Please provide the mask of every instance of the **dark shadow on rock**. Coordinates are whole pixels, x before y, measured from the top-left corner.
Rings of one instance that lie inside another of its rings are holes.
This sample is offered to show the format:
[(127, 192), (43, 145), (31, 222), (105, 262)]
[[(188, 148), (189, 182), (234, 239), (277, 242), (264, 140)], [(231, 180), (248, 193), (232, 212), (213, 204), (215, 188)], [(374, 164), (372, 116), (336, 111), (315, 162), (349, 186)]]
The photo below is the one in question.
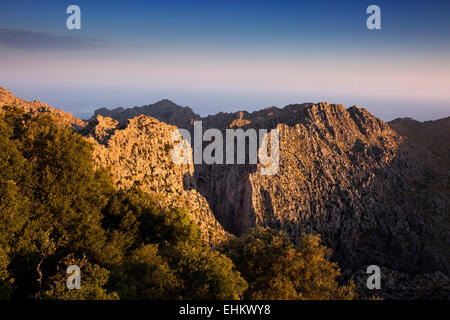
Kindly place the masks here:
[[(436, 181), (444, 179), (427, 160), (428, 154), (420, 152), (406, 142), (390, 141), (383, 134), (387, 125), (364, 110), (354, 107), (345, 110), (344, 106), (324, 104), (287, 105), (284, 109), (270, 108), (250, 113), (228, 113), (204, 118), (192, 117), (203, 122), (203, 130), (210, 128), (228, 129), (236, 119), (242, 122), (241, 129), (256, 128), (272, 129), (280, 125), (307, 128), (309, 134), (307, 142), (313, 144), (319, 141), (329, 145), (332, 152), (329, 156), (331, 164), (312, 155), (307, 159), (314, 167), (314, 171), (301, 182), (290, 179), (280, 180), (275, 176), (272, 184), (280, 185), (287, 182), (297, 186), (306, 185), (301, 194), (290, 194), (289, 188), (274, 192), (258, 184), (253, 185), (248, 176), (256, 172), (256, 165), (195, 165), (193, 177), (185, 177), (185, 187), (196, 190), (205, 197), (217, 219), (227, 231), (239, 235), (258, 225), (284, 230), (296, 241), (302, 232), (321, 234), (325, 245), (333, 249), (333, 257), (343, 269), (355, 269), (364, 265), (375, 264), (408, 273), (421, 273), (439, 270), (448, 274), (450, 269), (449, 236), (449, 202), (437, 188)], [(358, 139), (349, 145), (350, 141), (339, 141), (347, 148), (342, 148), (330, 141), (340, 134), (338, 125), (345, 122), (355, 130), (354, 134), (368, 138)], [(349, 167), (334, 168), (335, 164), (333, 156), (349, 158)], [(192, 123), (182, 118), (182, 122), (171, 121), (177, 126), (192, 131)], [(279, 207), (274, 201), (278, 197), (290, 199), (286, 207)], [(262, 197), (260, 205), (262, 212), (256, 212), (252, 197)], [(169, 114), (155, 112), (154, 117), (163, 121)], [(392, 144), (399, 144), (399, 149), (391, 148)], [(372, 138), (382, 144), (380, 149)], [(335, 179), (331, 182), (327, 175)], [(384, 161), (386, 157), (393, 160)]]

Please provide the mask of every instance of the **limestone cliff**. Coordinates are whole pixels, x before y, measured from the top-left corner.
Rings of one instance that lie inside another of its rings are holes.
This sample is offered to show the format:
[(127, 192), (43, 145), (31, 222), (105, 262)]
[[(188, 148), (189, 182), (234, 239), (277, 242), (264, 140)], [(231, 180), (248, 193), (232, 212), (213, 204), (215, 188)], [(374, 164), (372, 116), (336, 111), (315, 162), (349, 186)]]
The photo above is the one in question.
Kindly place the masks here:
[(406, 137), (414, 144), (425, 148), (437, 157), (437, 165), (450, 174), (450, 116), (439, 120), (421, 122), (410, 118), (400, 118), (390, 121), (389, 124), (393, 129), (401, 135)]
[[(180, 107), (176, 109), (178, 116), (172, 118), (171, 123), (192, 130), (192, 120), (202, 120), (204, 129), (217, 128), (221, 130), (232, 127), (269, 129), (278, 127), (280, 134), (280, 170), (275, 176), (261, 176), (259, 165), (196, 165), (193, 175), (196, 189), (208, 202), (216, 217), (227, 231), (236, 234), (247, 232), (251, 227), (262, 225), (284, 230), (295, 240), (303, 232), (321, 234), (326, 244), (334, 249), (334, 256), (343, 268), (354, 269), (369, 264), (376, 264), (409, 273), (433, 272), (439, 270), (448, 274), (450, 266), (449, 237), (449, 202), (440, 184), (448, 178), (436, 165), (436, 158), (431, 153), (399, 135), (387, 124), (373, 116), (365, 109), (325, 103), (315, 104), (308, 103), (299, 105), (291, 105), (282, 109), (271, 107), (255, 112), (221, 113), (203, 118), (195, 115), (177, 122), (184, 109)], [(144, 113), (158, 117), (158, 112), (147, 107)], [(121, 117), (127, 116), (127, 109), (121, 109)], [(133, 115), (139, 109), (133, 108)], [(165, 122), (166, 116), (159, 119)]]
[(15, 96), (8, 90), (4, 88), (0, 87), (0, 112), (2, 112), (2, 106), (15, 106), (20, 108), (24, 110), (25, 112), (33, 114), (42, 113), (48, 113), (55, 117), (58, 123), (68, 126), (76, 130), (82, 129), (86, 126), (86, 122), (77, 118), (70, 113), (65, 112), (61, 109), (56, 109), (46, 104), (36, 100), (30, 101), (26, 101)]
[(173, 164), (171, 157), (171, 153), (174, 142), (172, 138), (173, 132), (178, 131), (176, 127), (163, 123), (153, 118), (142, 115), (129, 120), (125, 127), (120, 127), (117, 121), (97, 115), (83, 133), (95, 144), (94, 155), (94, 160), (97, 167), (110, 167), (117, 188), (129, 188), (133, 186), (139, 186), (144, 190), (152, 194), (162, 207), (176, 206), (188, 209), (193, 219), (199, 226), (206, 241), (212, 244), (217, 243), (226, 238), (227, 234), (215, 218), (206, 201), (195, 189), (189, 189), (190, 179), (194, 170), (193, 165), (183, 164)]

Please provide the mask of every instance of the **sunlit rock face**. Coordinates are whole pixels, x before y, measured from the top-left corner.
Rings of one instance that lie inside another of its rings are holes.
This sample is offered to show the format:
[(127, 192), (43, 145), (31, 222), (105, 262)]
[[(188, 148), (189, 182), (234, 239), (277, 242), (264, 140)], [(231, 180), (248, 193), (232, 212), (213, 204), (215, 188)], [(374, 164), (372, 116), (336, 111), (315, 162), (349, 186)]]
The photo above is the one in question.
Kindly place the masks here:
[(50, 114), (55, 117), (58, 123), (68, 126), (76, 130), (83, 129), (87, 124), (86, 122), (74, 116), (70, 113), (65, 112), (61, 109), (56, 109), (46, 104), (36, 100), (30, 101), (26, 101), (15, 96), (8, 90), (0, 87), (0, 112), (2, 112), (2, 106), (14, 106), (19, 108), (30, 114), (46, 113)]
[(170, 155), (174, 145), (173, 133), (177, 131), (177, 127), (166, 124), (148, 116), (142, 115), (128, 120), (126, 126), (120, 127), (118, 121), (98, 115), (91, 120), (87, 131), (83, 133), (95, 144), (94, 160), (97, 167), (109, 167), (112, 173), (117, 188), (129, 188), (137, 186), (152, 194), (162, 207), (182, 207), (188, 209), (193, 219), (200, 227), (203, 237), (208, 243), (217, 244), (228, 236), (214, 216), (205, 199), (195, 189), (188, 187), (193, 184), (192, 177), (194, 169), (193, 164), (174, 164)]
[(353, 269), (366, 264), (378, 264), (407, 272), (422, 272), (449, 269), (449, 250), (447, 245), (449, 238), (449, 204), (445, 188), (436, 187), (436, 183), (446, 179), (442, 170), (436, 169), (437, 158), (425, 149), (417, 146), (391, 129), (389, 125), (373, 116), (367, 111), (356, 106), (347, 109), (341, 105), (322, 103), (317, 104), (308, 103), (281, 108), (271, 107), (255, 112), (222, 113), (202, 118), (185, 108), (171, 105), (172, 115), (162, 115), (160, 108), (145, 107), (119, 110), (117, 117), (114, 110), (107, 114), (123, 122), (127, 115), (131, 118), (141, 111), (146, 114), (193, 132), (193, 121), (202, 121), (203, 129), (214, 128), (222, 130), (234, 128), (278, 129), (280, 134), (280, 164), (278, 173), (271, 176), (260, 175), (260, 165), (194, 165), (193, 186), (207, 202), (223, 228), (234, 234), (241, 234), (258, 225), (285, 230), (295, 241), (301, 233), (320, 233), (325, 243), (334, 250), (334, 256), (343, 268)]

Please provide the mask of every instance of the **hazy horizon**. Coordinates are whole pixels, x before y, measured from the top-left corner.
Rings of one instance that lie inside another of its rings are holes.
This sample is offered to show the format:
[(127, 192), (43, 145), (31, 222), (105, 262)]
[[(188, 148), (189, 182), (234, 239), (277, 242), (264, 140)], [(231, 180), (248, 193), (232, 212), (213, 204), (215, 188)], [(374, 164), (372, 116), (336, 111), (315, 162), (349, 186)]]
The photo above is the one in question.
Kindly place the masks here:
[[(252, 98), (237, 95), (232, 99), (236, 102), (227, 108), (221, 108), (220, 101), (216, 102), (214, 110), (211, 108), (210, 101), (211, 97), (206, 96), (188, 100), (204, 101), (196, 105), (182, 102), (181, 98), (189, 96), (183, 95), (179, 95), (179, 99), (174, 99), (163, 95), (151, 94), (144, 92), (138, 96), (134, 93), (128, 102), (124, 95), (119, 95), (113, 99), (111, 96), (93, 96), (94, 92), (82, 94), (79, 90), (75, 89), (58, 90), (57, 96), (51, 89), (47, 94), (46, 90), (31, 88), (24, 90), (23, 94), (19, 94), (20, 90), (17, 91), (0, 83), (0, 87), (4, 87), (17, 97), (27, 100), (38, 100), (42, 102), (71, 113), (79, 118), (86, 119), (94, 114), (95, 110), (102, 108), (106, 108), (111, 110), (119, 107), (128, 108), (139, 107), (152, 104), (164, 99), (167, 99), (182, 107), (189, 107), (196, 113), (203, 117), (216, 114), (220, 112), (231, 112), (244, 111), (251, 112), (263, 109), (270, 106), (274, 106), (282, 108), (290, 104), (312, 103), (327, 102), (331, 104), (342, 104), (347, 108), (355, 105), (361, 108), (364, 108), (374, 115), (385, 121), (390, 121), (396, 118), (410, 117), (420, 121), (435, 120), (450, 116), (448, 109), (448, 105), (444, 102), (437, 102), (442, 109), (442, 113), (439, 112), (431, 113), (427, 109), (422, 112), (410, 112), (410, 106), (413, 105), (420, 107), (420, 103), (426, 105), (429, 101), (420, 102), (416, 101), (405, 102), (393, 100), (389, 101), (380, 101), (379, 107), (360, 103), (344, 103), (340, 101), (331, 101), (316, 99), (295, 99), (291, 97), (278, 97), (279, 103), (267, 103), (264, 101), (272, 101), (264, 96), (259, 97), (259, 104), (252, 104), (248, 101)], [(77, 108), (77, 102), (81, 105), (90, 105), (91, 107), (87, 109)], [(101, 103), (102, 98), (104, 98), (105, 103)], [(361, 99), (353, 99), (353, 101), (360, 101)], [(242, 100), (242, 105), (239, 105), (239, 100)], [(96, 104), (89, 101), (98, 101)], [(245, 104), (246, 98), (249, 103)], [(132, 101), (137, 101), (133, 105)], [(394, 107), (395, 112), (391, 112)], [(63, 101), (70, 101), (66, 103)]]

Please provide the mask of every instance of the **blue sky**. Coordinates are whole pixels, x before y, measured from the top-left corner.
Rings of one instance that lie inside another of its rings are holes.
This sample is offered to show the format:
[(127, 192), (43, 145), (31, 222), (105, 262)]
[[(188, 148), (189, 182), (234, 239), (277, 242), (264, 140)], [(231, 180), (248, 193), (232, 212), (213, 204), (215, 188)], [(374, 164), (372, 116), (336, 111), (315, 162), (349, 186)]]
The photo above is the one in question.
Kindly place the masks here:
[[(292, 103), (325, 101), (365, 107), (386, 121), (399, 116), (411, 116), (421, 120), (434, 119), (450, 115), (450, 1), (167, 1), (72, 1), (0, 0), (0, 84), (22, 98), (41, 100), (74, 113), (92, 112), (95, 108), (144, 105), (166, 97), (181, 105), (188, 105), (202, 115), (223, 111), (254, 110), (271, 105), (283, 106)], [(66, 9), (71, 3), (81, 7), (82, 30), (66, 29)], [(368, 30), (365, 25), (368, 16), (365, 12), (369, 4), (377, 4), (381, 9), (382, 30)]]

